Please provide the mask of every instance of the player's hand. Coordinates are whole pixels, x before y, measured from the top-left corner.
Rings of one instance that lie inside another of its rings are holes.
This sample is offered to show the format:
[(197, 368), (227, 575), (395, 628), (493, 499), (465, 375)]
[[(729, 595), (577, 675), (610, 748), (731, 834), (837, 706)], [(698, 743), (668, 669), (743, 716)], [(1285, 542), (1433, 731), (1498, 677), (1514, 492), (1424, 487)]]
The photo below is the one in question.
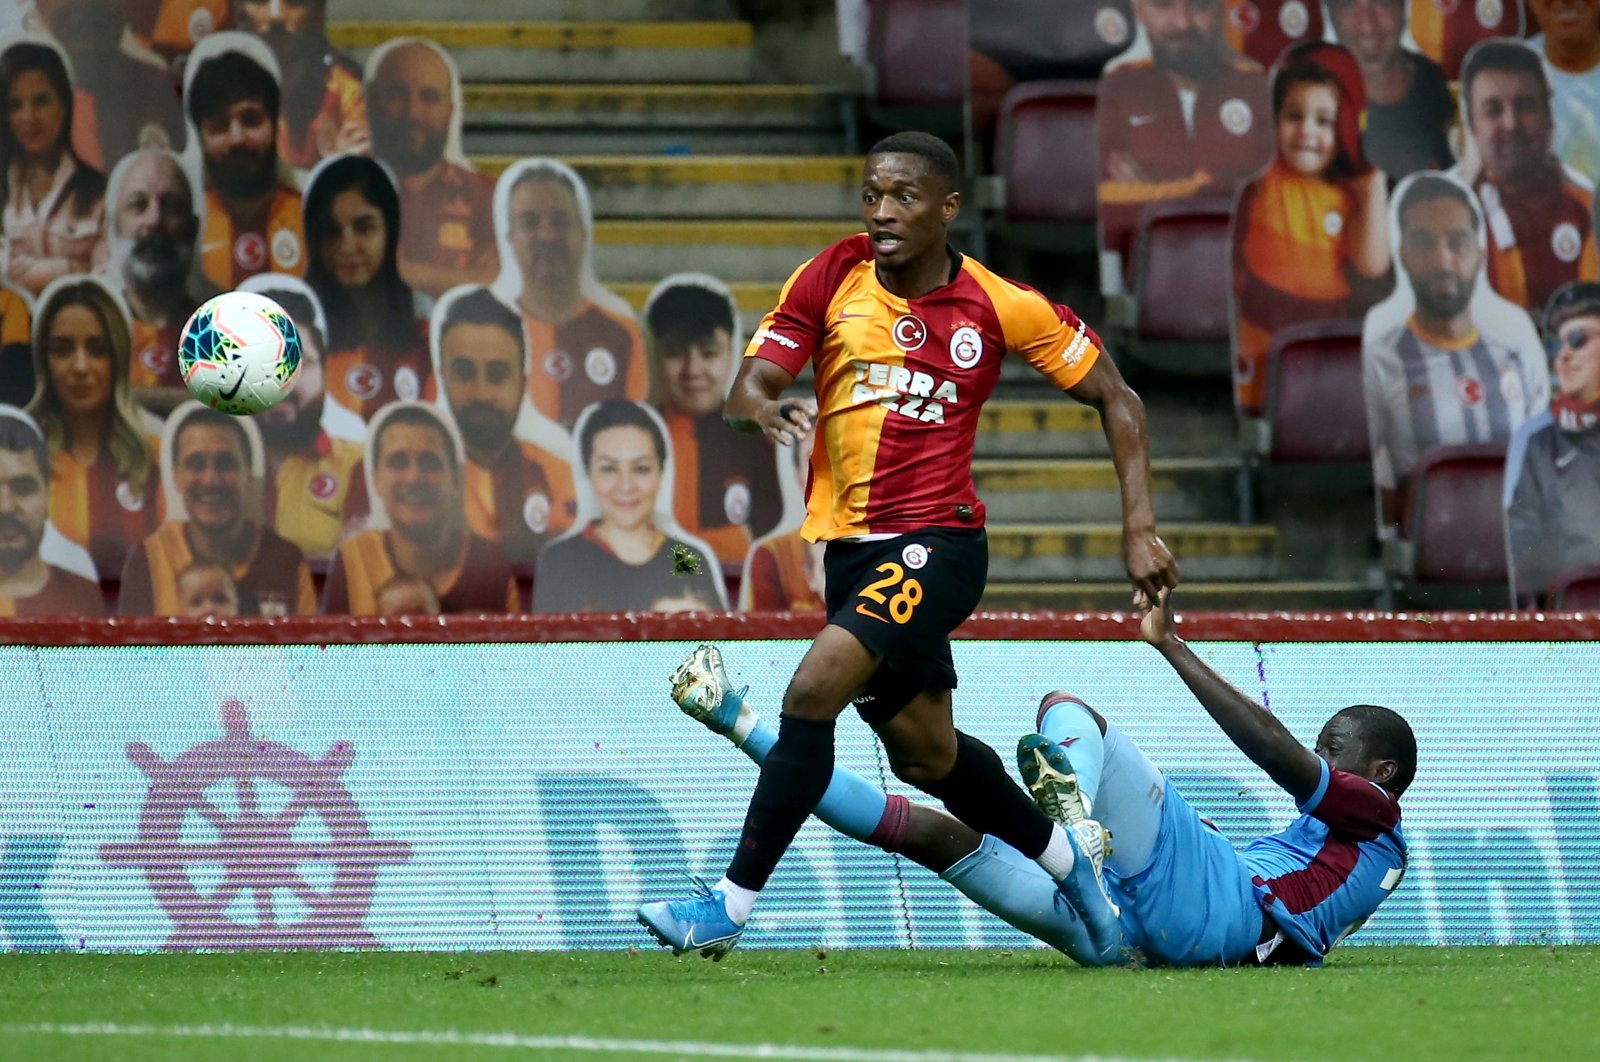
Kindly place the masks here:
[(763, 406), (757, 414), (756, 421), (767, 438), (777, 444), (790, 446), (812, 429), (816, 414), (815, 402), (808, 399), (781, 399)]
[(1140, 635), (1149, 644), (1159, 647), (1175, 639), (1176, 635), (1170, 604), (1171, 589), (1162, 589), (1154, 600), (1142, 591), (1136, 591), (1134, 597), (1135, 607), (1140, 616)]
[(1135, 590), (1153, 599), (1161, 590), (1175, 587), (1179, 580), (1178, 564), (1167, 546), (1154, 531), (1124, 532), (1124, 556), (1126, 569)]

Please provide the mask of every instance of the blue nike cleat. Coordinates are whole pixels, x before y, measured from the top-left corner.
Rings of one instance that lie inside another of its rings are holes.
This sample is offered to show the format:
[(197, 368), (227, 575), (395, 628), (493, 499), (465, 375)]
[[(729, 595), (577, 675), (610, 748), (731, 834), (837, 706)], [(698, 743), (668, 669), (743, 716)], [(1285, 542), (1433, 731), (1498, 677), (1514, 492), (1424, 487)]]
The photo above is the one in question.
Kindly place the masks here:
[(1113, 954), (1121, 947), (1120, 908), (1111, 899), (1105, 887), (1101, 868), (1106, 850), (1106, 831), (1095, 820), (1087, 820), (1064, 828), (1075, 855), (1072, 870), (1058, 884), (1058, 889), (1082, 918), (1095, 948), (1103, 957)]
[[(712, 645), (702, 644), (671, 675), (672, 698), (682, 711), (716, 733), (739, 740), (755, 723), (755, 714), (744, 706), (743, 697), (747, 689), (732, 693), (719, 650)], [(744, 734), (737, 733), (742, 717), (748, 717), (748, 725), (743, 728)]]
[(703, 879), (693, 877), (694, 891), (690, 898), (646, 904), (639, 909), (638, 920), (660, 944), (671, 948), (676, 956), (692, 951), (719, 962), (736, 944), (744, 927), (732, 921), (726, 911), (724, 894), (706, 884)]

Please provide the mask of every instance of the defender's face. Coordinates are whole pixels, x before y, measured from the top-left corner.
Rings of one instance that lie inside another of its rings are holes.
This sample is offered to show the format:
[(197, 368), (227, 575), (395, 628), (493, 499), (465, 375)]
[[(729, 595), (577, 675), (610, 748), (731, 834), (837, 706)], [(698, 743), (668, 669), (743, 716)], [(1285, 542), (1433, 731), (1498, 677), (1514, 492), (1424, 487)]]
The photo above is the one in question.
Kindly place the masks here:
[(1367, 777), (1372, 777), (1367, 771), (1370, 759), (1365, 752), (1363, 743), (1354, 723), (1347, 717), (1335, 715), (1327, 721), (1318, 736), (1314, 752), (1328, 763), (1331, 768)]
[(947, 228), (959, 211), (960, 195), (949, 188), (921, 156), (901, 153), (886, 153), (869, 157), (865, 164), (861, 200), (861, 212), (871, 239), (875, 262), (889, 269), (897, 269), (945, 245)]
[(1561, 326), (1555, 366), (1559, 392), (1563, 395), (1583, 401), (1600, 400), (1600, 317), (1586, 316), (1567, 321)]
[(666, 402), (674, 411), (691, 416), (707, 415), (719, 411), (727, 394), (732, 368), (732, 340), (727, 328), (716, 327), (712, 334), (659, 353)]
[(243, 518), (243, 487), (248, 467), (246, 457), (237, 433), (225, 427), (202, 423), (186, 425), (179, 433), (174, 460), (174, 485), (182, 498), (190, 521), (207, 532), (222, 532), (236, 525)]

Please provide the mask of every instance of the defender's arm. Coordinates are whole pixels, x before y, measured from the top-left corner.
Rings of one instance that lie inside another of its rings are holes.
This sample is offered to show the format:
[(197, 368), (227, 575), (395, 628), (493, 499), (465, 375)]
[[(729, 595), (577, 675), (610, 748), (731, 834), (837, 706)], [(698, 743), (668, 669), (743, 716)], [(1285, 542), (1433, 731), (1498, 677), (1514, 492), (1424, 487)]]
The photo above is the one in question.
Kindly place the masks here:
[(1162, 590), (1154, 604), (1148, 596), (1139, 600), (1142, 637), (1159, 651), (1232, 742), (1300, 804), (1313, 795), (1320, 784), (1322, 767), (1318, 756), (1301, 744), (1275, 716), (1237, 689), (1196, 656), (1175, 632), (1169, 605), (1170, 590)]

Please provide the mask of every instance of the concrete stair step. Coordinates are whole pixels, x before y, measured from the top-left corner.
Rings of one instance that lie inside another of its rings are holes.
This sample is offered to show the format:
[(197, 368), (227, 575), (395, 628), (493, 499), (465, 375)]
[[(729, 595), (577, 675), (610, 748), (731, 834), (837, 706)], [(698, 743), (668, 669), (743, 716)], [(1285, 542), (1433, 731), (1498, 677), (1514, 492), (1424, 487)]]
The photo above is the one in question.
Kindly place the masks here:
[(850, 97), (846, 92), (790, 85), (550, 85), (497, 83), (464, 85), (465, 118), (463, 136), (466, 149), (473, 154), (546, 155), (662, 154), (727, 155), (838, 155), (844, 151)]
[[(1200, 582), (1188, 580), (1186, 571), (1175, 602), (1184, 610), (1313, 611), (1373, 608), (1378, 593), (1361, 581), (1241, 582)], [(1131, 585), (1126, 582), (989, 582), (979, 608), (998, 611), (1064, 610), (1069, 611), (1131, 611)]]
[[(731, 0), (459, 0), (448, 7), (452, 21), (533, 21), (596, 20), (614, 21), (715, 20), (735, 17), (735, 5)], [(399, 19), (423, 21), (438, 18), (441, 10), (438, 0), (337, 0), (332, 6), (338, 21)]]
[[(989, 520), (1000, 522), (1054, 521), (1066, 517), (1086, 521), (1120, 521), (1122, 509), (1119, 482), (1110, 460), (1104, 459), (978, 459), (972, 467), (978, 492), (988, 508)], [(1236, 486), (1239, 463), (1225, 459), (1203, 458), (1160, 458), (1152, 460), (1151, 483), (1157, 519), (1164, 524), (1173, 521), (1229, 521), (1237, 512)]]
[[(858, 198), (861, 160), (852, 156), (794, 157), (696, 157), (583, 156), (563, 158), (585, 179), (597, 218), (842, 219), (852, 215)], [(494, 178), (516, 160), (516, 156), (480, 156), (473, 160), (481, 172)], [(790, 270), (820, 247), (791, 263)]]
[(618, 82), (735, 82), (749, 79), (753, 35), (750, 23), (733, 21), (597, 22), (341, 21), (328, 26), (329, 39), (361, 60), (376, 46), (399, 35), (428, 37), (453, 54), (463, 81)]
[(602, 220), (595, 224), (594, 264), (597, 274), (609, 283), (653, 280), (685, 270), (707, 272), (727, 282), (779, 282), (826, 246), (860, 230), (859, 222), (771, 220), (758, 221)]
[[(1007, 358), (1023, 375), (1019, 381), (1007, 383), (1003, 374), (1001, 391), (1011, 394), (988, 401), (981, 413), (975, 453), (977, 457), (1054, 457), (1109, 456), (1098, 413), (1062, 394), (1020, 358)], [(1232, 414), (1190, 407), (1160, 395), (1146, 397), (1151, 453), (1156, 457), (1229, 459), (1237, 454), (1236, 434)]]
[[(989, 523), (990, 578), (996, 581), (1112, 581), (1126, 577), (1122, 557), (1122, 531), (1120, 523), (1075, 523), (1039, 524)], [(1214, 581), (1273, 580), (1278, 570), (1278, 533), (1275, 527), (1258, 525), (1246, 526), (1212, 523), (1168, 523), (1161, 528), (1162, 537), (1179, 561), (1185, 580)]]

